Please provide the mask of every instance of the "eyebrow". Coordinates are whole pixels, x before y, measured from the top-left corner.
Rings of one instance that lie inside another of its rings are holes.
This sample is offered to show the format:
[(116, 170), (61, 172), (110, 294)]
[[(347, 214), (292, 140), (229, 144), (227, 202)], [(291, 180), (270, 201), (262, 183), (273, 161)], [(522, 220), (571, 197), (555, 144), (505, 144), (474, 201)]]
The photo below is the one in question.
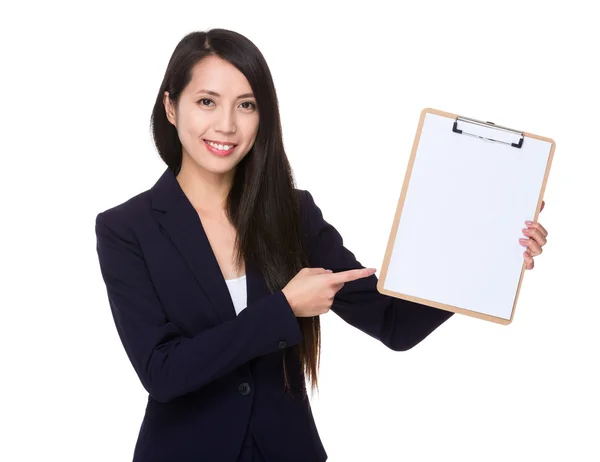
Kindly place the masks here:
[[(205, 93), (214, 96), (219, 97), (222, 96), (218, 93), (210, 90), (202, 89), (197, 92), (198, 93)], [(245, 93), (238, 96), (237, 99), (238, 99), (249, 97), (253, 97), (254, 99), (254, 95), (251, 91), (250, 93)]]

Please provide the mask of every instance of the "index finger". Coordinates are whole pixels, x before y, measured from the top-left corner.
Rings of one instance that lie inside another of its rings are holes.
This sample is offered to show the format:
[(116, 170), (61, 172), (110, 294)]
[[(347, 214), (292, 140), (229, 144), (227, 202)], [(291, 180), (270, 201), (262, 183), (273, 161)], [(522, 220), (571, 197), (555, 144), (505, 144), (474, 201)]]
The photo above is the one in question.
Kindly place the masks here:
[(542, 236), (547, 237), (548, 235), (548, 231), (538, 222), (533, 222), (530, 224), (528, 224), (528, 228), (532, 229), (538, 229), (542, 235)]
[(348, 282), (362, 278), (370, 276), (375, 273), (376, 269), (374, 268), (361, 268), (359, 269), (347, 270), (329, 275), (335, 282), (340, 283)]

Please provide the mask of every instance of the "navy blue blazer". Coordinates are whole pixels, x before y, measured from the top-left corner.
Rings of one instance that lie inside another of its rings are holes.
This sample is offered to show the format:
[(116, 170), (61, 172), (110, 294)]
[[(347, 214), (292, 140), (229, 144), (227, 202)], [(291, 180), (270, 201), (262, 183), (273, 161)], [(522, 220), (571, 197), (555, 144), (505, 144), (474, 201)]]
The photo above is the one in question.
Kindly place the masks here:
[[(328, 458), (314, 422), (308, 398), (304, 395), (304, 376), (301, 372), (299, 359), (291, 347), (301, 342), (302, 334), (297, 320), (282, 291), (271, 293), (257, 268), (246, 264), (248, 306), (237, 316), (225, 282), (198, 215), (180, 187), (173, 172), (167, 169), (153, 187), (119, 205), (98, 214), (96, 219), (97, 253), (112, 315), (126, 353), (149, 396), (133, 456), (134, 462), (193, 462), (203, 461), (234, 462), (240, 459), (244, 447), (252, 436), (269, 462), (322, 462)], [(331, 310), (347, 322), (396, 351), (408, 350), (421, 341), (454, 313), (378, 293), (376, 275), (346, 283), (336, 296)], [(363, 267), (343, 244), (342, 238), (336, 229), (327, 222), (308, 191), (299, 190), (302, 224), (312, 267), (323, 267), (334, 272)], [(282, 357), (284, 349), (292, 392), (284, 392)]]

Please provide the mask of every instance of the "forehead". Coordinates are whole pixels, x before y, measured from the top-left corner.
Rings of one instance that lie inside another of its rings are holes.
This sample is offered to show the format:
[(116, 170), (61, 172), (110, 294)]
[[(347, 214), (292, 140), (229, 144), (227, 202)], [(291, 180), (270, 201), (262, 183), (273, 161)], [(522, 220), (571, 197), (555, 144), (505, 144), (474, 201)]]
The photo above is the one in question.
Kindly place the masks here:
[(223, 97), (234, 97), (242, 93), (251, 92), (251, 87), (247, 79), (237, 68), (227, 61), (217, 56), (208, 56), (196, 64), (192, 70), (192, 78), (186, 90), (193, 93), (199, 92), (201, 90), (209, 90), (217, 92)]

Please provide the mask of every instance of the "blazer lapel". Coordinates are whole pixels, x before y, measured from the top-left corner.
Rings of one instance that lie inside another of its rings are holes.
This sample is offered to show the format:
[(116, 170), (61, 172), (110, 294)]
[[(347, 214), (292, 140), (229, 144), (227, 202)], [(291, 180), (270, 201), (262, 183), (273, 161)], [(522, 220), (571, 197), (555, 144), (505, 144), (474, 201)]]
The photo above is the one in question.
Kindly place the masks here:
[[(230, 294), (211, 246), (201, 222), (200, 218), (180, 186), (173, 172), (168, 167), (150, 191), (153, 213), (154, 215), (186, 262), (198, 283), (206, 295), (217, 315), (222, 322), (235, 318), (236, 314)], [(256, 266), (249, 262), (245, 262), (246, 270), (247, 300), (249, 304), (269, 293), (264, 279)]]

